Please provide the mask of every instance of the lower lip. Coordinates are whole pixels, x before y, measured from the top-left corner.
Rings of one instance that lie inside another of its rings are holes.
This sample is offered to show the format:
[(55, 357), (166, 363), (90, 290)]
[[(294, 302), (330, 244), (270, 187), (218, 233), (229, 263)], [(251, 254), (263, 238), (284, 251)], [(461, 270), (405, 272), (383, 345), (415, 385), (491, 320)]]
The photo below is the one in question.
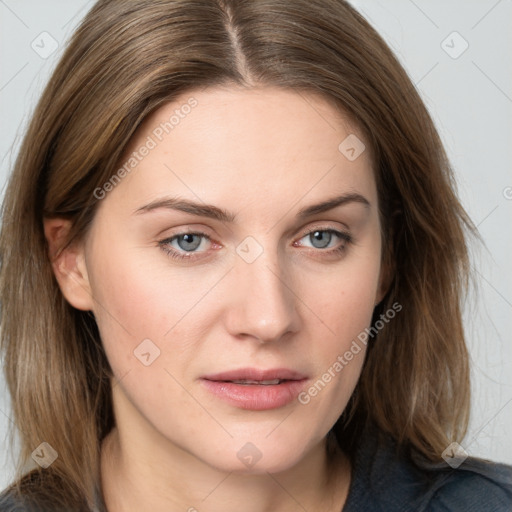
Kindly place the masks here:
[(208, 391), (234, 406), (244, 409), (259, 411), (279, 408), (284, 406), (295, 400), (305, 385), (306, 379), (285, 381), (276, 385), (249, 385), (237, 384), (230, 382), (201, 379), (201, 381)]

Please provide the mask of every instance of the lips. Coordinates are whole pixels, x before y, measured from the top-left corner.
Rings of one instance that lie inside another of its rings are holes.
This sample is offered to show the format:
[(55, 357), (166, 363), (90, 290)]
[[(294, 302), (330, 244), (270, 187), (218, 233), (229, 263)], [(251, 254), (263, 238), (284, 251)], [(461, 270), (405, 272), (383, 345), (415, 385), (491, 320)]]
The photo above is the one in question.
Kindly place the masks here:
[(263, 370), (252, 368), (244, 368), (205, 376), (201, 378), (202, 385), (209, 393), (227, 403), (238, 408), (259, 411), (282, 407), (293, 401), (304, 387), (308, 378), (303, 374), (293, 370), (282, 368)]

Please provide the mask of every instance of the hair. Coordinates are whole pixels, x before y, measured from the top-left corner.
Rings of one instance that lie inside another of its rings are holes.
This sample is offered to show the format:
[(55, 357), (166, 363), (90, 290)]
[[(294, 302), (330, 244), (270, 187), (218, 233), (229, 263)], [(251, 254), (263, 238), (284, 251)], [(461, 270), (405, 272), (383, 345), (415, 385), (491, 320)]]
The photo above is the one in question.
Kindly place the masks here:
[[(361, 376), (349, 404), (331, 431), (348, 454), (363, 426), (372, 423), (403, 446), (409, 446), (431, 460), (438, 460), (446, 445), (465, 436), (469, 412), (469, 371), (461, 311), (470, 273), (466, 235), (477, 231), (456, 197), (454, 175), (433, 122), (411, 80), (382, 38), (354, 8), (342, 0), (101, 0), (93, 6), (72, 37), (38, 103), (20, 149), (3, 203), (0, 248), (1, 349), (21, 447), (14, 486), (29, 494), (34, 474), (46, 483), (33, 489), (62, 505), (91, 504), (100, 485), (100, 443), (115, 424), (111, 395), (111, 372), (92, 313), (76, 310), (64, 299), (53, 273), (43, 229), (43, 218), (61, 217), (73, 221), (67, 244), (83, 239), (99, 205), (94, 191), (112, 178), (137, 127), (160, 106), (196, 89), (220, 86), (258, 87), (273, 86), (293, 91), (317, 94), (335, 106), (359, 128), (371, 150), (373, 170), (377, 186), (383, 243), (382, 260), (392, 275), (388, 292), (375, 311), (374, 320), (397, 303), (403, 308), (369, 343)], [(58, 452), (58, 457), (48, 469), (29, 467), (31, 452), (44, 440)]]

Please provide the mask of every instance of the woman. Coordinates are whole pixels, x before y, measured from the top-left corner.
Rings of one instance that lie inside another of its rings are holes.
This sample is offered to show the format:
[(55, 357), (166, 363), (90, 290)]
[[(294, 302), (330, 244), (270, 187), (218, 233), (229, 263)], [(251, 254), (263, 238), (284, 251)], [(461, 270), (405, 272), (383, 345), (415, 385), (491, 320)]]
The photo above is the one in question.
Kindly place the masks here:
[(508, 510), (512, 501), (511, 468), (466, 457), (459, 444), (467, 427), (469, 399), (468, 362), (461, 317), (461, 300), (469, 271), (465, 233), (476, 231), (453, 192), (451, 171), (435, 128), (412, 83), (383, 41), (358, 13), (342, 0), (232, 1), (98, 1), (80, 25), (43, 95), (27, 133), (5, 197), (1, 238), (2, 345), (5, 355), (5, 371), (23, 447), (16, 483), (4, 492), (0, 510), (208, 510), (277, 510)]

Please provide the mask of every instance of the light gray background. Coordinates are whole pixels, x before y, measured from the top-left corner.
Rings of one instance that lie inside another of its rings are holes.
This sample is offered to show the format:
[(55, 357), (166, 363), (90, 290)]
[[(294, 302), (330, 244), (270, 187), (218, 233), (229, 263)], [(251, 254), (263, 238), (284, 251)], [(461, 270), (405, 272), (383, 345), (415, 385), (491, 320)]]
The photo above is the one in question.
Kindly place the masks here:
[[(465, 207), (482, 234), (487, 247), (474, 250), (473, 266), (479, 285), (469, 298), (465, 312), (466, 330), (471, 353), (473, 380), (473, 406), (470, 430), (462, 446), (468, 453), (512, 464), (512, 381), (511, 333), (512, 321), (512, 278), (510, 273), (512, 257), (512, 176), (510, 169), (512, 158), (512, 26), (512, 0), (381, 0), (353, 0), (352, 2), (383, 36), (399, 57), (432, 113), (456, 172), (460, 196)], [(81, 0), (0, 0), (0, 185), (2, 193), (27, 120), (69, 36), (93, 2)], [(6, 486), (12, 473), (12, 464), (5, 435), (10, 421), (10, 406), (4, 382), (0, 377), (0, 489)], [(52, 49), (52, 37), (59, 45), (50, 56), (44, 54)]]

